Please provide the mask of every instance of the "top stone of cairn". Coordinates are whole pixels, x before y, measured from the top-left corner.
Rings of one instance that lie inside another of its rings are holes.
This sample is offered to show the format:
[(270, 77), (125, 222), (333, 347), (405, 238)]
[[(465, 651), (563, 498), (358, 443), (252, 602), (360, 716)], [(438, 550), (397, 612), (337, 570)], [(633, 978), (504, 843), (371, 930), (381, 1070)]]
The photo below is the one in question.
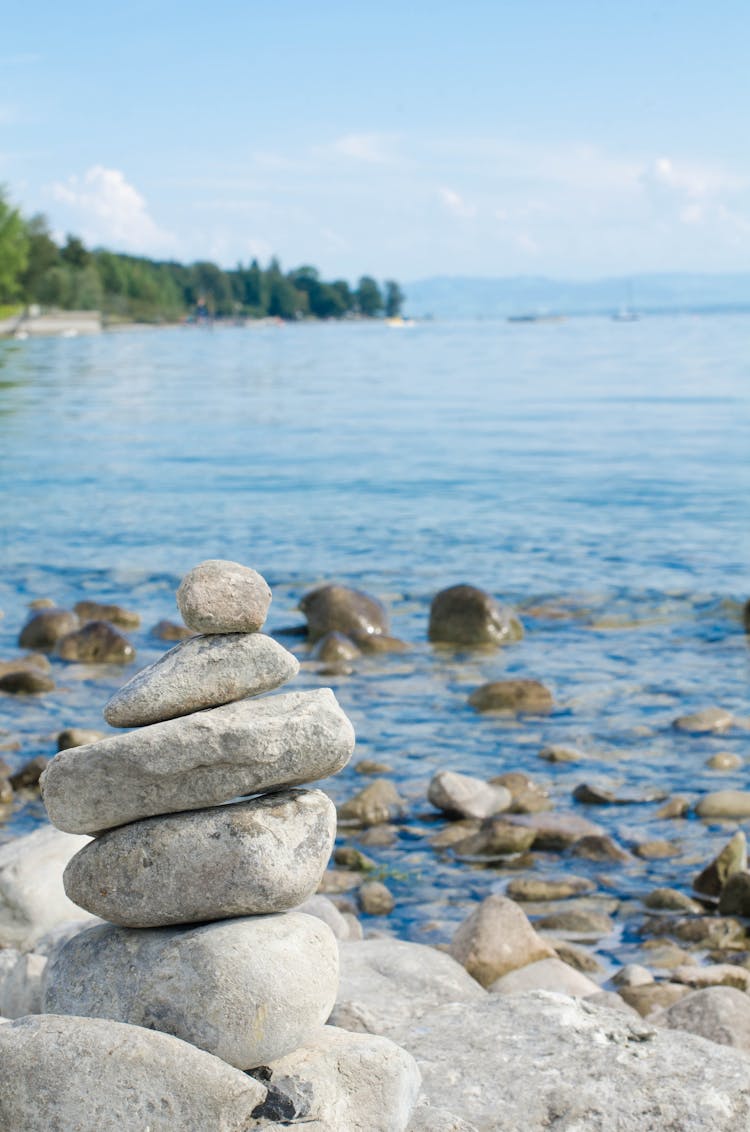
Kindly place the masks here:
[(177, 592), (177, 603), (184, 622), (190, 629), (203, 634), (234, 633), (254, 633), (261, 629), (265, 621), (271, 600), (271, 590), (263, 577), (253, 569), (231, 561), (210, 559), (193, 568), (183, 579)]

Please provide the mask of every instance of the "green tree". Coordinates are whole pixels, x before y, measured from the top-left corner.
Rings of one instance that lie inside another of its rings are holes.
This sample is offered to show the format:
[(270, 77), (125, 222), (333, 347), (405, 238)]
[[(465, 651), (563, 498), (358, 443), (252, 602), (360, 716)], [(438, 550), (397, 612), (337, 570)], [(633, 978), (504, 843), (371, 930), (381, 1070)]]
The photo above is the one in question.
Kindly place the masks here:
[(376, 317), (382, 312), (384, 304), (382, 295), (376, 281), (371, 276), (361, 276), (355, 294), (358, 310), (364, 317)]
[(46, 273), (60, 262), (59, 250), (50, 233), (46, 217), (37, 213), (26, 222), (26, 233), (28, 244), (27, 266), (20, 277), (25, 297), (31, 301), (41, 301), (39, 290)]
[(60, 251), (60, 257), (65, 263), (74, 268), (82, 268), (87, 266), (91, 257), (89, 252), (81, 239), (69, 234), (66, 237), (66, 243)]
[(8, 200), (4, 189), (0, 185), (0, 302), (11, 302), (21, 294), (22, 286), (22, 277), (27, 265), (28, 243), (26, 227), (19, 211), (13, 207)]
[(394, 318), (400, 316), (403, 303), (405, 297), (397, 282), (388, 279), (385, 283), (385, 315), (389, 318)]

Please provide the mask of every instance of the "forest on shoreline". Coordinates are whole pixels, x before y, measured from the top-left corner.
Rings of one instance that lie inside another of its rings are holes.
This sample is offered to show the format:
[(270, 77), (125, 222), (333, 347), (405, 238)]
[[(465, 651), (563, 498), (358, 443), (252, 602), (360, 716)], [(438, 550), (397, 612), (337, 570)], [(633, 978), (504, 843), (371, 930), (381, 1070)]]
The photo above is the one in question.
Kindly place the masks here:
[(370, 275), (362, 275), (355, 287), (343, 278), (324, 282), (315, 266), (304, 265), (285, 272), (275, 257), (263, 268), (256, 259), (228, 271), (207, 260), (186, 264), (86, 247), (82, 239), (69, 234), (61, 245), (56, 242), (43, 214), (25, 218), (0, 187), (0, 305), (12, 310), (34, 304), (47, 309), (74, 310), (96, 310), (112, 320), (158, 322), (208, 318), (235, 319), (274, 317), (282, 320), (397, 317), (404, 299), (398, 283), (388, 279), (382, 286)]

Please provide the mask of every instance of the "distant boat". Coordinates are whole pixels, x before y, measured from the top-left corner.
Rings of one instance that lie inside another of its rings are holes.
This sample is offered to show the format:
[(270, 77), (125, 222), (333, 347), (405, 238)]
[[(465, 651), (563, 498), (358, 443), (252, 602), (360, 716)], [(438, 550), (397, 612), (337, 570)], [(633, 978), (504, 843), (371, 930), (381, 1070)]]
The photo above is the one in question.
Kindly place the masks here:
[(640, 320), (640, 315), (633, 309), (624, 307), (620, 309), (611, 316), (614, 321), (623, 322), (632, 322)]

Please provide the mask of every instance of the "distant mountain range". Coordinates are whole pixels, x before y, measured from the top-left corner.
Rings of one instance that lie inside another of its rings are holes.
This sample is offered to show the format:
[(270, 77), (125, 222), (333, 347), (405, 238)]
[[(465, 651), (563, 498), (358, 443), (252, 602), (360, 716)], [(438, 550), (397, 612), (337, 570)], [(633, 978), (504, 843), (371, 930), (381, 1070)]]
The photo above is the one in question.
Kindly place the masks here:
[(417, 281), (403, 286), (406, 297), (405, 314), (421, 317), (431, 316), (437, 319), (488, 319), (527, 315), (609, 315), (626, 309), (640, 313), (706, 313), (722, 311), (750, 311), (750, 273), (717, 274), (666, 273), (583, 281), (570, 281), (528, 276), (504, 278), (483, 278), (440, 276)]

